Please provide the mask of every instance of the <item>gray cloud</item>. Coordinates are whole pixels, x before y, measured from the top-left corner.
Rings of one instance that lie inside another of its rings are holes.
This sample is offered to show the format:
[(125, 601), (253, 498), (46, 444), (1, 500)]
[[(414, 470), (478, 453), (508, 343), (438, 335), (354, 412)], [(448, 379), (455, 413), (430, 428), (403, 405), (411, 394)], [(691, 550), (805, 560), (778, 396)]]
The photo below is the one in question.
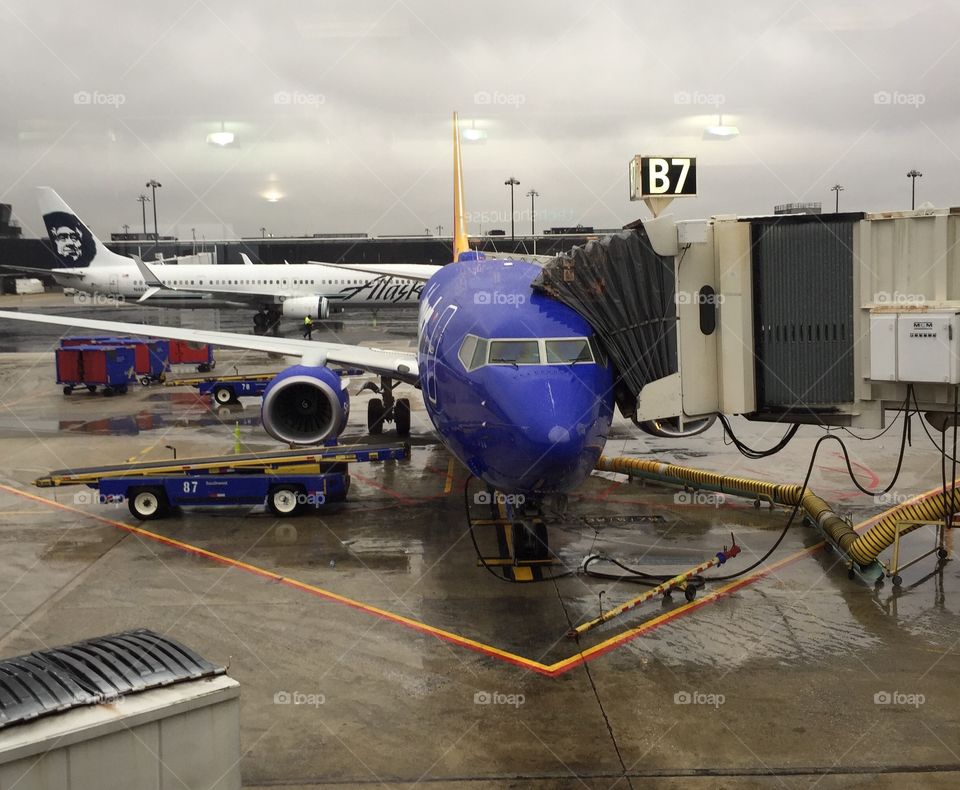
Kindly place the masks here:
[[(545, 224), (619, 225), (644, 213), (627, 199), (627, 161), (636, 152), (698, 155), (701, 197), (674, 203), (680, 217), (768, 211), (774, 203), (797, 199), (831, 201), (830, 184), (842, 182), (844, 208), (874, 210), (906, 207), (909, 167), (922, 169), (919, 197), (941, 206), (960, 202), (954, 186), (960, 155), (954, 74), (960, 60), (958, 10), (948, 4), (891, 2), (669, 3), (515, 3), (341, 2), (246, 6), (226, 1), (134, 5), (94, 0), (79, 7), (38, 6), (22, 0), (0, 5), (0, 41), (4, 54), (0, 127), (0, 193), (30, 232), (40, 227), (31, 187), (52, 184), (102, 234), (141, 222), (136, 196), (151, 176), (164, 183), (159, 199), (161, 229), (189, 237), (191, 226), (207, 235), (339, 231), (412, 233), (450, 224), (450, 111), (487, 134), (485, 142), (464, 148), (472, 231), (505, 225), (509, 197), (502, 180), (513, 174), (521, 181), (518, 197), (535, 186)], [(718, 111), (742, 133), (726, 143), (703, 140), (703, 127), (717, 122)], [(236, 134), (237, 144), (222, 150), (205, 142), (220, 127)]]

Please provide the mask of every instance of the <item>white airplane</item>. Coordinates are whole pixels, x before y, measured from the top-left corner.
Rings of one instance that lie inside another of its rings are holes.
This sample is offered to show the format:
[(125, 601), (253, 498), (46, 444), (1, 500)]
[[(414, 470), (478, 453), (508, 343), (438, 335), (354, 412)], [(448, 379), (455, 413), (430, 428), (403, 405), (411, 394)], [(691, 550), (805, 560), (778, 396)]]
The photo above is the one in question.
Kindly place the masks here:
[(255, 264), (244, 254), (244, 264), (146, 264), (138, 259), (117, 254), (107, 248), (52, 188), (40, 187), (40, 209), (57, 257), (64, 266), (49, 270), (30, 270), (52, 275), (59, 284), (80, 291), (140, 302), (211, 307), (228, 306), (251, 306), (257, 309), (254, 319), (255, 332), (260, 333), (277, 324), (281, 317), (325, 319), (334, 311), (349, 307), (376, 309), (417, 305), (422, 287), (419, 279), (406, 279), (403, 273), (416, 270), (417, 266), (398, 264), (394, 273), (387, 264), (375, 274), (358, 271), (346, 271), (337, 266), (319, 263), (277, 265)]

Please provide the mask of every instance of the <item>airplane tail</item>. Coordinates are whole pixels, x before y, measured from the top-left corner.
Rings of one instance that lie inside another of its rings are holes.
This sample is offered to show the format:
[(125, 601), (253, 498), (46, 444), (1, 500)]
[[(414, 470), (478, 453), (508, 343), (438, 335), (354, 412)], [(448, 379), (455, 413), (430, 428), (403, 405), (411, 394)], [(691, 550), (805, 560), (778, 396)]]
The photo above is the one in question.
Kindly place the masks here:
[(466, 223), (461, 154), (460, 132), (458, 118), (458, 113), (454, 112), (453, 119), (454, 201), (453, 234), (453, 260), (458, 261), (462, 253), (470, 251)]
[(43, 220), (54, 249), (54, 253), (63, 268), (84, 268), (93, 266), (116, 265), (127, 265), (131, 260), (108, 250), (105, 246), (79, 218), (75, 213), (51, 187), (38, 187), (38, 201)]

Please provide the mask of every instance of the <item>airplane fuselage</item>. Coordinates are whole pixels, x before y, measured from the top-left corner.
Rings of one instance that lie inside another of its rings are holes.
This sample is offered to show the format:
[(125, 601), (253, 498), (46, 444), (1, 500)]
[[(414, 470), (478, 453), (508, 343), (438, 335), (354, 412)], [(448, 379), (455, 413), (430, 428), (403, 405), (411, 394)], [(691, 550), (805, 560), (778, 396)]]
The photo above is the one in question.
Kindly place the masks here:
[[(287, 299), (303, 296), (324, 296), (334, 306), (348, 306), (354, 304), (383, 307), (416, 305), (423, 283), (381, 275), (375, 275), (317, 264), (265, 265), (172, 265), (168, 264), (155, 269), (172, 288), (161, 292), (155, 299), (193, 301), (215, 298), (241, 300), (252, 303), (280, 304)], [(61, 285), (92, 293), (124, 299), (138, 300), (149, 288), (132, 259), (129, 264), (91, 266), (81, 269), (56, 269), (51, 272)]]
[(591, 473), (606, 441), (613, 415), (613, 369), (593, 339), (593, 331), (584, 319), (562, 303), (533, 291), (530, 285), (540, 267), (521, 261), (480, 260), (447, 265), (427, 282), (421, 299), (418, 359), (421, 387), (426, 410), (446, 447), (474, 474), (501, 491), (539, 494), (570, 491)]

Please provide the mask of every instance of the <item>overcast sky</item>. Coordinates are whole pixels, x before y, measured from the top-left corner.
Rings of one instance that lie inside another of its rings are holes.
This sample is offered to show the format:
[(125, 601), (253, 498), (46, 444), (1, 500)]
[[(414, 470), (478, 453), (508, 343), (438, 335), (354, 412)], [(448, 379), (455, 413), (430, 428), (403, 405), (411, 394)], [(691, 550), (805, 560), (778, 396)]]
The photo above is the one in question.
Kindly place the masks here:
[[(418, 2), (414, 0), (246, 3), (206, 0), (53, 2), (5, 0), (0, 4), (0, 91), (0, 201), (11, 203), (28, 236), (40, 235), (34, 186), (52, 185), (99, 235), (142, 224), (137, 197), (147, 179), (157, 178), (160, 231), (189, 239), (191, 227), (206, 238), (243, 235), (360, 231), (379, 234), (451, 231), (450, 113), (458, 109), (463, 125), (483, 131), (485, 139), (463, 148), (470, 232), (509, 226), (508, 175), (516, 176), (520, 228), (529, 229), (527, 189), (538, 190), (538, 225), (617, 227), (646, 213), (641, 204), (628, 201), (627, 163), (635, 153), (697, 155), (700, 196), (674, 202), (673, 212), (683, 218), (770, 211), (774, 203), (813, 199), (832, 207), (831, 184), (842, 183), (841, 209), (880, 210), (909, 208), (909, 168), (919, 168), (918, 201), (959, 206), (960, 3), (895, 0), (766, 2)], [(717, 109), (741, 134), (729, 141), (704, 140), (704, 128), (717, 123)], [(237, 136), (232, 147), (215, 147), (205, 137), (222, 128)]]

